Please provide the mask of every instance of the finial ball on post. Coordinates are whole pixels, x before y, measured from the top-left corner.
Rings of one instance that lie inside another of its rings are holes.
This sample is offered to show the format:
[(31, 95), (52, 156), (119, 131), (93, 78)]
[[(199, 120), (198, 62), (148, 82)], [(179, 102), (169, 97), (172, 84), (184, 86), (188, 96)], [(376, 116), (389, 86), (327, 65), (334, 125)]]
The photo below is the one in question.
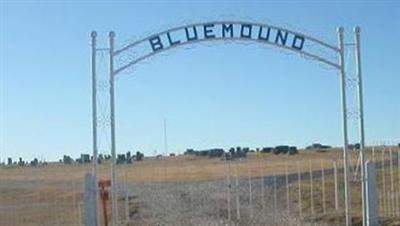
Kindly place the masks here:
[(97, 36), (97, 32), (96, 31), (92, 31), (91, 33), (91, 37), (96, 37)]
[(359, 26), (355, 26), (357, 27), (354, 27), (354, 32), (356, 33), (360, 33), (361, 32), (361, 28)]
[(112, 38), (116, 37), (115, 36), (115, 32), (114, 31), (110, 31), (109, 33), (109, 37)]

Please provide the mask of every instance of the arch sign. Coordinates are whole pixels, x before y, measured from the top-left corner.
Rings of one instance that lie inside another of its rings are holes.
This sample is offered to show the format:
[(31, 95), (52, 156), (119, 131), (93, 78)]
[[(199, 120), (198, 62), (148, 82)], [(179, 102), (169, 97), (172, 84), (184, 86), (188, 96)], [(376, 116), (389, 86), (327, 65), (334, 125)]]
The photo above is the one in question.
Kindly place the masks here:
[(156, 35), (148, 39), (153, 51), (161, 50), (167, 45), (171, 47), (182, 43), (200, 40), (203, 39), (230, 39), (238, 38), (247, 39), (255, 39), (261, 41), (270, 42), (284, 46), (288, 45), (290, 47), (297, 50), (301, 50), (304, 44), (305, 38), (304, 36), (274, 28), (260, 25), (246, 23), (238, 24), (235, 28), (233, 23), (210, 23), (199, 26), (186, 26), (176, 31), (184, 34), (184, 39), (174, 39), (174, 36), (170, 32), (166, 32), (164, 39), (168, 40), (164, 43), (161, 35)]
[[(251, 22), (225, 21), (213, 21), (215, 22), (200, 23), (185, 25), (163, 31), (149, 36), (129, 44), (113, 52), (114, 58), (123, 58), (129, 54), (134, 53), (134, 57), (129, 59), (127, 63), (120, 65), (115, 69), (114, 74), (117, 74), (134, 65), (154, 55), (173, 48), (197, 43), (217, 41), (234, 41), (251, 42), (269, 45), (296, 52), (324, 63), (335, 68), (341, 68), (337, 61), (337, 55), (340, 51), (339, 47), (335, 46), (298, 32), (275, 26)], [(116, 62), (124, 62), (127, 60), (122, 60), (116, 59)]]
[[(114, 45), (115, 39), (115, 32), (109, 32), (109, 47), (100, 49), (96, 45), (96, 32), (91, 32), (92, 44), (92, 70), (93, 140), (94, 172), (97, 172), (97, 102), (96, 53), (100, 50), (107, 50), (109, 55), (109, 78), (111, 153), (112, 157), (111, 166), (111, 178), (113, 186), (115, 182), (116, 146), (114, 93), (115, 89), (114, 84), (115, 76), (122, 72), (151, 57), (171, 49), (198, 43), (209, 42), (249, 42), (276, 47), (285, 51), (292, 52), (326, 65), (338, 70), (340, 75), (340, 86), (342, 109), (343, 146), (345, 187), (345, 193), (346, 225), (351, 225), (351, 202), (349, 165), (348, 154), (347, 104), (346, 97), (346, 78), (344, 64), (344, 47), (350, 45), (355, 47), (358, 100), (360, 137), (361, 173), (363, 205), (363, 221), (366, 222), (365, 182), (364, 177), (365, 173), (364, 160), (364, 127), (362, 85), (360, 49), (360, 27), (355, 27), (354, 32), (354, 43), (344, 43), (344, 30), (341, 26), (337, 31), (338, 44), (334, 45), (302, 33), (273, 25), (243, 21), (209, 21), (211, 22), (189, 24), (165, 30), (148, 36), (123, 46), (117, 50)], [(116, 198), (112, 198), (113, 220), (114, 226), (118, 222)], [(116, 196), (116, 187), (112, 186), (112, 197)]]

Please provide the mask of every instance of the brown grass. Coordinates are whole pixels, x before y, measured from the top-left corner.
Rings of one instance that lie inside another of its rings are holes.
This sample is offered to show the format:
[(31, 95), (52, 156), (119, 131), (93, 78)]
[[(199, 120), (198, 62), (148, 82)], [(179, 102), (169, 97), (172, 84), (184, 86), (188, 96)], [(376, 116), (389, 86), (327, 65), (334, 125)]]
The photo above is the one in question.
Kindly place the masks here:
[[(335, 210), (334, 189), (334, 179), (332, 175), (329, 176), (325, 176), (325, 192), (326, 206), (325, 213), (323, 213), (322, 196), (322, 179), (320, 178), (313, 180), (313, 197), (310, 196), (311, 184), (309, 180), (303, 180), (301, 184), (302, 206), (302, 211), (305, 216), (310, 216), (311, 212), (311, 198), (313, 198), (315, 214), (311, 217), (306, 217), (304, 220), (315, 223), (328, 223), (328, 225), (345, 225), (344, 216), (344, 187), (343, 180), (339, 180), (339, 210)], [(352, 209), (352, 219), (353, 225), (362, 225), (361, 183), (357, 181), (351, 182)], [(382, 170), (377, 170), (377, 181), (379, 197), (379, 202), (383, 202), (383, 192), (387, 195), (391, 194), (390, 187), (390, 175), (389, 168), (386, 168), (385, 175)], [(392, 226), (396, 225), (400, 225), (400, 217), (399, 215), (384, 213), (382, 208), (379, 208), (380, 220), (381, 225), (388, 225)], [(296, 207), (298, 208), (299, 204), (299, 197), (298, 195), (299, 189), (297, 181), (290, 184), (290, 196)], [(396, 166), (393, 170), (393, 175), (394, 193), (398, 192), (400, 195), (400, 169)], [(386, 191), (382, 191), (383, 181), (383, 177), (385, 177), (386, 182)], [(400, 201), (400, 197), (396, 200), (390, 200), (397, 204), (396, 202)], [(299, 213), (298, 209), (295, 210)]]
[[(313, 170), (321, 169), (321, 161), (324, 169), (331, 169), (333, 161), (337, 161), (338, 167), (342, 167), (342, 150), (332, 150), (327, 152), (306, 151), (294, 156), (255, 153), (251, 153), (246, 159), (239, 161), (225, 161), (215, 158), (188, 156), (167, 157), (162, 159), (148, 158), (141, 162), (136, 162), (131, 165), (117, 165), (117, 175), (118, 181), (122, 181), (138, 183), (157, 182), (180, 182), (213, 180), (225, 178), (228, 173), (235, 175), (237, 169), (238, 177), (255, 177), (284, 174), (286, 170), (290, 173), (297, 173), (297, 167), (303, 172), (309, 172), (309, 164), (311, 160)], [(60, 209), (50, 207), (62, 202), (69, 205), (61, 218), (65, 220), (70, 218), (80, 221), (79, 211), (78, 207), (82, 201), (82, 182), (85, 174), (92, 171), (92, 164), (78, 165), (64, 165), (57, 163), (52, 163), (44, 167), (4, 167), (0, 169), (0, 205), (5, 206), (21, 207), (14, 210), (20, 215), (26, 216), (17, 225), (29, 225), (39, 219), (51, 222), (55, 214), (60, 214)], [(330, 209), (328, 216), (318, 212), (313, 222), (323, 222), (336, 225), (340, 225), (343, 219), (343, 213), (332, 211), (333, 201), (333, 184), (332, 177), (326, 178), (327, 205)], [(359, 184), (354, 184), (353, 189), (354, 204), (353, 209), (355, 220), (359, 219), (360, 211)], [(322, 209), (322, 204), (317, 200), (321, 200), (321, 187), (315, 181), (314, 189), (315, 209)], [(100, 164), (99, 169), (99, 178), (110, 178), (110, 164)], [(23, 208), (24, 204), (28, 205), (33, 203), (48, 203), (52, 204), (44, 210), (28, 208)], [(311, 195), (306, 192), (310, 188), (306, 180), (303, 184), (303, 196), (305, 200)], [(400, 225), (399, 221), (384, 218), (382, 222), (386, 225)], [(0, 221), (15, 223), (5, 215), (0, 214)], [(303, 212), (310, 212), (309, 205), (303, 201)], [(292, 197), (296, 197), (297, 191), (295, 186), (291, 186)], [(356, 164), (358, 155), (352, 155), (351, 162)], [(64, 183), (74, 186), (63, 187)], [(343, 200), (341, 200), (341, 209), (343, 209)], [(366, 157), (371, 158), (370, 152)]]
[[(167, 157), (163, 159), (150, 158), (146, 158), (145, 161), (137, 162), (131, 165), (121, 165), (117, 166), (117, 173), (121, 178), (134, 182), (156, 182), (167, 181), (171, 182), (184, 181), (197, 181), (224, 178), (228, 170), (227, 166), (222, 160), (215, 158), (188, 156), (178, 156), (174, 157)], [(248, 176), (257, 177), (263, 175), (281, 174), (285, 173), (285, 165), (287, 162), (288, 172), (297, 172), (297, 165), (298, 163), (301, 171), (309, 171), (309, 159), (313, 162), (314, 167), (320, 168), (320, 161), (324, 161), (324, 168), (332, 168), (332, 161), (336, 160), (341, 165), (342, 152), (337, 150), (326, 152), (306, 151), (294, 156), (254, 153), (250, 153), (249, 157), (237, 163), (238, 171), (239, 176)], [(92, 164), (78, 165), (65, 165), (56, 163), (43, 167), (24, 167), (6, 168), (0, 171), (0, 180), (35, 181), (81, 181), (86, 173), (92, 171)], [(110, 168), (109, 164), (101, 164), (99, 167), (99, 174), (101, 178), (109, 178), (110, 172)], [(354, 154), (352, 161), (354, 164), (357, 160)], [(229, 162), (233, 165), (235, 161)]]

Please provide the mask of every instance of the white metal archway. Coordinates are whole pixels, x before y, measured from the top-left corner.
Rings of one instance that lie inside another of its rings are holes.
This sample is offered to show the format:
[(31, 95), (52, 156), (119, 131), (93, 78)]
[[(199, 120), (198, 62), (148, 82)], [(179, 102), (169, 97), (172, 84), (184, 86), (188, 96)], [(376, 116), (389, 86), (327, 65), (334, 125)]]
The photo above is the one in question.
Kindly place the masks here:
[[(96, 53), (100, 50), (107, 50), (109, 55), (109, 87), (111, 154), (112, 208), (112, 219), (113, 225), (117, 225), (117, 210), (115, 178), (116, 150), (115, 115), (115, 89), (114, 82), (117, 75), (131, 67), (153, 56), (173, 48), (197, 43), (221, 41), (233, 41), (254, 42), (269, 45), (293, 52), (324, 64), (338, 70), (340, 75), (340, 87), (342, 111), (342, 124), (344, 168), (346, 225), (351, 225), (351, 197), (349, 165), (348, 132), (347, 120), (348, 120), (345, 65), (344, 53), (346, 45), (355, 45), (356, 66), (359, 122), (359, 129), (361, 168), (363, 219), (363, 225), (366, 221), (366, 212), (365, 179), (364, 148), (365, 144), (364, 127), (363, 100), (360, 42), (360, 27), (354, 27), (354, 43), (344, 43), (344, 27), (337, 28), (337, 38), (338, 42), (336, 46), (307, 35), (281, 27), (266, 24), (243, 21), (212, 21), (210, 22), (189, 24), (173, 28), (154, 34), (131, 43), (118, 49), (114, 47), (115, 35), (114, 31), (109, 33), (109, 47), (105, 49), (97, 48), (96, 41), (97, 34), (94, 30), (91, 34), (92, 58), (92, 112), (93, 146), (93, 170), (96, 178), (98, 153), (97, 128), (98, 128), (97, 107)], [(134, 56), (119, 65), (115, 65), (115, 58), (120, 57), (126, 53), (135, 52)]]

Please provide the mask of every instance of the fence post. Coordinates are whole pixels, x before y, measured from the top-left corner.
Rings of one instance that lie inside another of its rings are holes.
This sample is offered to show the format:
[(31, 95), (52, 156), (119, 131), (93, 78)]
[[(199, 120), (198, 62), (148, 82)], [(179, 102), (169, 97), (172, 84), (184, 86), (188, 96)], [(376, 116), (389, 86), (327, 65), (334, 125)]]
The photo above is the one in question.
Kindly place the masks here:
[(260, 163), (259, 161), (261, 168), (261, 173), (262, 171), (261, 178), (261, 189), (262, 191), (261, 190), (262, 200), (262, 212), (265, 213), (265, 172), (264, 168), (261, 161)]
[(322, 185), (322, 200), (323, 214), (327, 213), (326, 212), (326, 204), (325, 200), (326, 202), (325, 195), (325, 174), (324, 169), (323, 160), (321, 160), (321, 175), (322, 179), (321, 177)]
[[(230, 162), (228, 162), (227, 167), (227, 201), (228, 215), (228, 219), (229, 225), (231, 222), (231, 190), (230, 173)], [(225, 159), (225, 163), (226, 165), (226, 161)]]
[(273, 187), (274, 193), (273, 191), (274, 195), (274, 219), (276, 219), (277, 211), (277, 189), (276, 178), (276, 174), (274, 170), (273, 177)]
[(383, 214), (385, 217), (387, 210), (386, 212), (387, 208), (386, 191), (386, 184), (385, 167), (385, 155), (384, 157), (385, 152), (385, 148), (383, 148), (382, 151), (381, 160), (382, 158), (382, 185), (383, 183), (382, 195), (383, 204), (382, 206)]
[[(73, 204), (74, 210), (75, 211), (74, 218), (77, 218), (73, 221), (76, 222), (77, 222), (78, 225), (78, 221), (79, 223), (81, 219), (79, 218), (79, 214), (77, 211), (76, 213), (77, 209), (77, 207), (75, 210), (75, 206), (76, 208), (79, 202), (77, 200), (77, 183), (74, 183), (73, 188), (73, 197), (72, 195), (73, 202), (72, 200)], [(98, 216), (97, 219), (99, 219)], [(97, 210), (96, 212), (98, 212)]]
[(250, 217), (252, 220), (253, 216), (253, 209), (252, 194), (252, 185), (251, 176), (251, 172), (249, 164), (247, 164), (248, 173), (248, 177), (249, 191), (249, 197), (250, 213)]
[(81, 208), (82, 203), (78, 202), (77, 204), (78, 214), (78, 219), (82, 219), (82, 206)]
[(375, 162), (375, 146), (373, 146), (372, 149), (372, 161)]
[(368, 160), (365, 164), (366, 170), (366, 189), (367, 201), (366, 205), (367, 221), (367, 226), (372, 226), (379, 225), (379, 219), (378, 200), (378, 196), (376, 178), (376, 173), (375, 164), (369, 161)]
[(391, 216), (395, 216), (396, 215), (395, 200), (394, 180), (393, 169), (393, 160), (392, 149), (393, 148), (389, 147), (389, 151), (390, 167), (390, 183), (391, 189), (390, 193), (391, 209)]
[[(61, 206), (58, 204), (57, 203), (57, 198), (58, 194), (57, 196), (58, 191), (57, 190), (55, 195), (54, 193), (54, 201), (53, 208), (51, 209), (55, 210), (57, 210), (52, 213), (55, 215), (55, 222), (57, 225), (61, 225), (60, 219), (61, 221), (60, 213), (61, 211), (59, 207)], [(17, 222), (19, 223), (18, 220)]]
[(302, 215), (302, 196), (301, 191), (302, 193), (301, 188), (301, 174), (299, 164), (300, 163), (296, 162), (297, 167), (298, 179), (298, 199), (299, 215), (301, 219)]
[(336, 161), (333, 161), (334, 171), (334, 190), (335, 206), (335, 210), (337, 211), (339, 210), (338, 193), (338, 184), (337, 169), (337, 165)]
[(235, 175), (236, 179), (235, 177), (236, 183), (236, 208), (237, 220), (241, 219), (240, 218), (240, 196), (239, 198), (240, 194), (239, 185), (238, 177), (237, 162), (235, 164)]
[(127, 184), (127, 171), (125, 168), (124, 175), (124, 182), (125, 198), (125, 222), (129, 222), (130, 220), (129, 205), (129, 201), (130, 195), (128, 189), (129, 191)]
[(95, 207), (96, 198), (96, 187), (94, 187), (95, 183), (95, 178), (91, 173), (87, 173), (85, 176), (84, 182), (85, 186), (84, 199), (85, 206), (84, 221), (84, 225), (87, 226), (96, 226), (96, 221), (97, 215)]
[(398, 205), (398, 216), (400, 216), (400, 149), (397, 153), (397, 157), (398, 163), (397, 162), (398, 168), (398, 200), (399, 198)]
[(286, 202), (287, 214), (290, 215), (290, 207), (289, 209), (290, 201), (290, 193), (289, 195), (290, 191), (289, 188), (288, 173), (287, 162), (285, 162), (285, 175), (286, 191)]
[(311, 211), (311, 215), (314, 215), (314, 208), (313, 191), (313, 180), (312, 163), (310, 159), (309, 161), (309, 166), (310, 182), (310, 195)]

